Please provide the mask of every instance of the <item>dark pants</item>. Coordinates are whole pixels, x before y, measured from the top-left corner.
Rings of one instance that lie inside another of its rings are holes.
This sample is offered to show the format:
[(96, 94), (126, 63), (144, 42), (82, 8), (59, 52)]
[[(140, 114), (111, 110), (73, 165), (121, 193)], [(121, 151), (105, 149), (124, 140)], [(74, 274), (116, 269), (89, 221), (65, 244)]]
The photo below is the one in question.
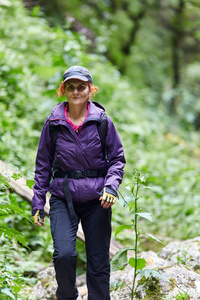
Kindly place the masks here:
[(111, 232), (111, 209), (106, 209), (102, 208), (99, 199), (89, 201), (84, 203), (74, 203), (74, 208), (77, 218), (73, 223), (70, 219), (66, 201), (62, 199), (52, 196), (50, 200), (50, 214), (51, 230), (54, 246), (53, 260), (56, 273), (56, 278), (58, 285), (57, 293), (56, 293), (58, 300), (75, 300), (78, 296), (78, 292), (76, 286), (76, 264), (77, 260), (76, 243), (76, 236), (80, 219), (85, 236), (85, 243), (87, 259), (87, 274), (88, 300), (110, 300), (109, 286), (110, 272), (109, 251)]

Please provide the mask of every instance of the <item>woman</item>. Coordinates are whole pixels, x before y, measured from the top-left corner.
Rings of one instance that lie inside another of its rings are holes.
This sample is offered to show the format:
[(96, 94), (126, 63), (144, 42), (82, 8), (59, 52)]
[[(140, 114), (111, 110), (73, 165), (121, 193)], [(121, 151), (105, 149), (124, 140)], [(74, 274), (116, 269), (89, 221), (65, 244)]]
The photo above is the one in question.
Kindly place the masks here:
[[(111, 234), (111, 207), (116, 201), (118, 187), (122, 180), (124, 172), (125, 159), (122, 145), (117, 132), (111, 119), (107, 116), (107, 123), (106, 150), (110, 161), (107, 163), (104, 156), (100, 137), (98, 131), (98, 126), (103, 120), (105, 113), (103, 107), (96, 103), (88, 100), (99, 89), (93, 85), (92, 76), (86, 68), (79, 66), (73, 66), (65, 71), (62, 82), (58, 90), (58, 96), (66, 95), (67, 100), (57, 105), (46, 120), (41, 134), (36, 161), (34, 193), (32, 204), (32, 212), (34, 223), (43, 227), (44, 217), (44, 208), (47, 190), (51, 192), (50, 205), (50, 216), (51, 230), (54, 247), (53, 259), (58, 287), (56, 293), (58, 300), (77, 299), (78, 293), (76, 286), (76, 261), (77, 257), (76, 246), (76, 234), (80, 220), (85, 236), (85, 243), (87, 259), (87, 283), (89, 300), (110, 300), (109, 285), (110, 270), (109, 255), (109, 250)], [(52, 147), (52, 137), (50, 127), (56, 129), (55, 146)]]

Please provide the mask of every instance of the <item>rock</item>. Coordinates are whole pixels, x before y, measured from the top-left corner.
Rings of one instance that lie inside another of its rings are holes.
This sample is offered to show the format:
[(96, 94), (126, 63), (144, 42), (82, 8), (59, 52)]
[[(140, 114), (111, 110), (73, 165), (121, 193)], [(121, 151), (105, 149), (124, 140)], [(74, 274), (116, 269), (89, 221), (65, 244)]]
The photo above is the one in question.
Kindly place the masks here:
[[(200, 237), (198, 237), (190, 240), (178, 242), (178, 241), (169, 243), (166, 247), (164, 247), (159, 255), (151, 251), (141, 252), (139, 256), (140, 257), (145, 259), (147, 263), (145, 269), (155, 270), (160, 272), (160, 274), (168, 279), (171, 283), (159, 277), (154, 285), (159, 289), (159, 294), (163, 296), (159, 299), (164, 299), (168, 300), (173, 299), (177, 299), (176, 295), (179, 295), (179, 291), (186, 294), (187, 292), (190, 297), (189, 300), (200, 300), (200, 275), (195, 271), (199, 268), (200, 262)], [(38, 278), (39, 280), (31, 291), (31, 300), (56, 300), (55, 293), (57, 286), (55, 278), (54, 268), (50, 267), (38, 273)], [(132, 287), (134, 272), (133, 268), (128, 265), (124, 270), (111, 273), (111, 282), (122, 282), (126, 284), (123, 287), (116, 290), (111, 290), (111, 300), (131, 299), (130, 296), (130, 290), (127, 286)], [(136, 279), (137, 293), (137, 298), (133, 299), (145, 299), (148, 288), (145, 280), (140, 281), (140, 277), (138, 275)], [(77, 300), (87, 300), (87, 289), (85, 283), (85, 275), (77, 277), (77, 284), (80, 295)], [(158, 291), (155, 299), (158, 299)]]
[[(57, 283), (55, 277), (55, 272), (54, 267), (51, 267), (39, 272), (37, 276), (39, 280), (36, 285), (35, 285), (31, 291), (32, 292), (34, 296), (31, 300), (57, 300), (57, 298), (55, 295), (57, 287)], [(79, 296), (77, 300), (86, 300), (87, 298), (83, 296), (87, 296), (87, 288), (85, 285), (86, 279), (86, 275), (82, 275), (77, 277), (77, 284), (79, 291), (80, 296)]]
[[(194, 272), (189, 270), (183, 266), (179, 266), (175, 265), (177, 266), (171, 266), (164, 269), (159, 270), (162, 271), (162, 276), (164, 276), (170, 280), (170, 283), (162, 279), (159, 280), (160, 288), (160, 295), (162, 295), (163, 299), (177, 299), (176, 296), (179, 295), (179, 291), (186, 294), (187, 292), (188, 296), (190, 296), (189, 300), (196, 300), (200, 299), (200, 275)], [(142, 285), (138, 287), (137, 292), (139, 292), (141, 299), (145, 298), (146, 294), (145, 290), (144, 285)]]
[(169, 279), (173, 279), (173, 283), (172, 285), (165, 281), (161, 280), (162, 290), (165, 293), (173, 299), (179, 292), (179, 291), (183, 292), (187, 292), (190, 297), (190, 300), (195, 300), (200, 299), (200, 275), (194, 272), (189, 270), (185, 267), (181, 265), (182, 266), (178, 266), (176, 265), (165, 269), (163, 269), (162, 274), (163, 275)]
[(36, 298), (43, 300), (49, 299), (53, 300), (57, 300), (57, 296), (56, 298), (55, 293), (57, 287), (57, 283), (55, 279), (55, 272), (54, 267), (50, 267), (38, 273), (38, 276), (37, 276), (39, 280), (35, 286), (34, 286), (32, 291)]
[[(163, 269), (159, 269), (162, 275), (169, 279), (171, 282), (171, 284), (163, 279), (159, 279), (160, 288), (160, 292), (163, 297), (168, 297), (163, 299), (176, 299), (175, 295), (179, 295), (179, 290), (183, 293), (187, 292), (190, 297), (190, 300), (196, 300), (200, 299), (200, 275), (195, 272), (189, 270), (183, 266), (179, 266), (175, 265), (176, 266), (168, 266)], [(133, 272), (132, 267), (128, 266), (122, 271), (118, 271), (111, 274), (111, 281), (119, 281), (124, 282), (131, 287), (133, 279)], [(125, 286), (123, 288), (116, 291), (111, 291), (111, 300), (127, 299), (131, 299), (130, 296), (130, 289)], [(146, 295), (146, 289), (144, 284), (140, 284), (137, 289), (138, 297), (133, 299), (144, 299)], [(137, 278), (136, 283), (137, 287), (138, 281), (141, 278)]]
[(179, 263), (186, 265), (195, 270), (196, 269), (200, 269), (200, 237), (196, 237), (196, 238), (184, 241), (177, 241), (169, 243), (166, 247), (163, 248), (160, 254), (160, 257), (168, 260), (171, 265), (173, 265)]
[(141, 258), (145, 259), (146, 261), (146, 268), (151, 269), (162, 268), (166, 267), (170, 265), (170, 263), (169, 261), (162, 258), (155, 253), (156, 252), (151, 251), (147, 251), (145, 252), (141, 252), (139, 256)]

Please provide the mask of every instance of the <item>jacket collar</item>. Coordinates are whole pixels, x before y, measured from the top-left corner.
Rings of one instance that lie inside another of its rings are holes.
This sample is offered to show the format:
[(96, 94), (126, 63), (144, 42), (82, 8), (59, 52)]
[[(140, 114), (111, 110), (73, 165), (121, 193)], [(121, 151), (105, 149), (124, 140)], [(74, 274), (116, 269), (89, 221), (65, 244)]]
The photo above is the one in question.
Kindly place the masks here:
[[(89, 101), (90, 105), (89, 108), (89, 112), (86, 121), (93, 121), (91, 120), (97, 121), (101, 121), (105, 112), (105, 110), (99, 103), (95, 102)], [(60, 103), (53, 109), (49, 118), (51, 122), (52, 121), (57, 120), (66, 121), (64, 110), (65, 107), (68, 102), (66, 101), (62, 101), (64, 102)]]

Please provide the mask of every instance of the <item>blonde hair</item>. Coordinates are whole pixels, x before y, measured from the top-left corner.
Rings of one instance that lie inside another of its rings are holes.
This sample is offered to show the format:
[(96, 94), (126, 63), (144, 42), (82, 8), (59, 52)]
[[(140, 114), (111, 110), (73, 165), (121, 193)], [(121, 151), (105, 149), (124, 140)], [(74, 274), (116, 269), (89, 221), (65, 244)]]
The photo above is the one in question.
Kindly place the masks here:
[[(65, 93), (66, 82), (62, 81), (58, 89), (57, 90), (57, 95), (59, 98), (62, 97)], [(97, 86), (94, 85), (89, 82), (88, 81), (90, 92), (91, 90), (91, 96), (96, 97), (94, 96), (98, 93), (98, 89), (99, 90)]]

